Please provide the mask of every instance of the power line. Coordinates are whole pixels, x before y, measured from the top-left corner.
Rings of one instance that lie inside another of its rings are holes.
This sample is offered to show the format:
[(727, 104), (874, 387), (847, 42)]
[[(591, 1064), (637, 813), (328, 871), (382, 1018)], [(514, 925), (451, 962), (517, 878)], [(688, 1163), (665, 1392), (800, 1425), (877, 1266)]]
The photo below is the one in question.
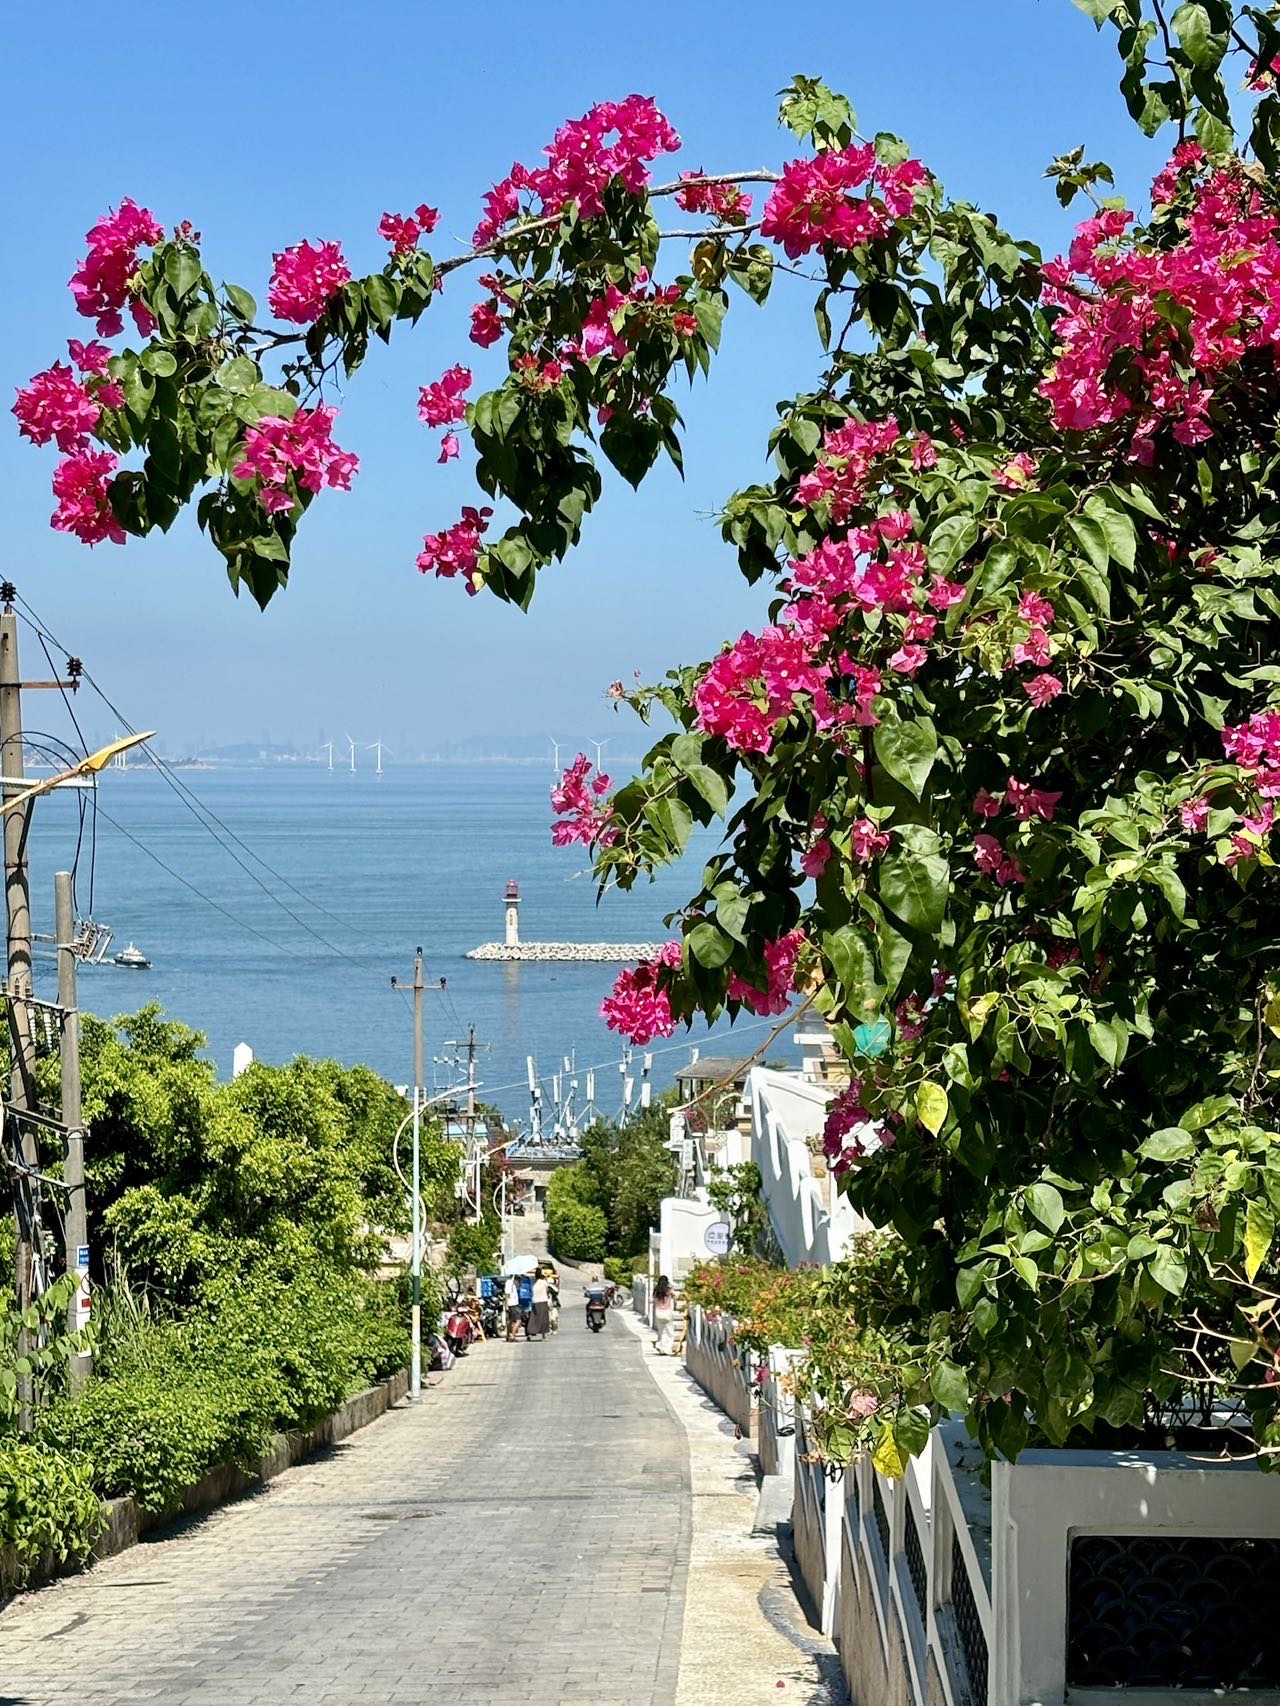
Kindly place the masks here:
[[(310, 897), (287, 877), (273, 867), (218, 816), (171, 768), (147, 743), (143, 749), (148, 759), (194, 817), (264, 894), (300, 927), (328, 949), (366, 974), (370, 968), (331, 941), (287, 905), (238, 855), (228, 842), (234, 842), (252, 860), (305, 904), (353, 934), (359, 934), (355, 926)], [(82, 669), (82, 676), (127, 733), (136, 733), (137, 729), (110, 698), (87, 669)], [(27, 601), (19, 596), (18, 601), (43, 645), (46, 636), (59, 650), (65, 650), (61, 641), (46, 628)]]

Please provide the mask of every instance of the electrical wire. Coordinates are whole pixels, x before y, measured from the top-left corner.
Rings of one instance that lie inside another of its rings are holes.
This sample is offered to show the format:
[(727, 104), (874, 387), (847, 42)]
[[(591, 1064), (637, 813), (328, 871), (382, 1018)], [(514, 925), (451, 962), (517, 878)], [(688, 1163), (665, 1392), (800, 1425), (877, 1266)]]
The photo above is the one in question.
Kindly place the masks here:
[[(148, 759), (190, 812), (241, 869), (291, 920), (325, 947), (364, 973), (368, 973), (368, 967), (317, 930), (279, 897), (235, 851), (232, 843), (303, 903), (353, 934), (360, 934), (355, 926), (310, 897), (287, 877), (272, 866), (219, 817), (172, 769), (146, 742), (142, 748)], [(82, 677), (125, 730), (131, 734), (139, 732), (111, 699), (88, 670), (83, 669)], [(18, 597), (16, 601), (44, 648), (46, 638), (60, 650), (65, 650), (60, 640), (48, 630), (26, 600)]]

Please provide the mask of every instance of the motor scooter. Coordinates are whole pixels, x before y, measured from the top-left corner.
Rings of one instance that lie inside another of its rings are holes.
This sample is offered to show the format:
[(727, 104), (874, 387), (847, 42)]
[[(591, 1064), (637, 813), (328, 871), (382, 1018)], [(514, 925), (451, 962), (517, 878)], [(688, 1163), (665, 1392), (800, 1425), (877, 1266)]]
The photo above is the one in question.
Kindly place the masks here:
[(603, 1288), (584, 1288), (586, 1299), (586, 1323), (590, 1331), (598, 1333), (603, 1330), (606, 1324), (607, 1298)]
[(479, 1330), (471, 1315), (460, 1307), (455, 1307), (446, 1318), (443, 1329), (445, 1339), (455, 1356), (459, 1357), (465, 1355), (469, 1347), (479, 1335)]

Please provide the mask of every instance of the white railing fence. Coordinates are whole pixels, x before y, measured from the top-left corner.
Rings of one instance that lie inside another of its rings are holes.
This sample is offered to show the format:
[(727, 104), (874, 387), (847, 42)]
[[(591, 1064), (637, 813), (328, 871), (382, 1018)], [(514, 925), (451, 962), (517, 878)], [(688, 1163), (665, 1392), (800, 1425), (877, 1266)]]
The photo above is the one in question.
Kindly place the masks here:
[(751, 1436), (757, 1421), (755, 1394), (756, 1360), (752, 1354), (732, 1344), (733, 1319), (723, 1314), (711, 1318), (699, 1305), (689, 1308), (685, 1352), (686, 1367), (696, 1382), (718, 1406), (736, 1423), (744, 1437)]

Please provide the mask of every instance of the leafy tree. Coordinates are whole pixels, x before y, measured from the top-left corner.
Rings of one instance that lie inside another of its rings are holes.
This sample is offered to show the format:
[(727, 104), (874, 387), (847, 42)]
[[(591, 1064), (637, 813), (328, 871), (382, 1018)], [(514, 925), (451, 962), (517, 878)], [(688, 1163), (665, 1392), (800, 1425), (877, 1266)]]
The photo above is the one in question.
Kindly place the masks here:
[[(942, 185), (897, 137), (862, 138), (849, 101), (810, 77), (785, 90), (780, 117), (800, 153), (778, 169), (650, 182), (650, 164), (678, 140), (652, 101), (608, 102), (561, 130), (540, 164), (493, 189), (472, 252), (436, 262), (420, 247), (434, 210), (383, 221), (392, 253), (380, 273), (353, 279), (336, 243), (282, 251), (268, 301), (281, 325), (260, 328), (247, 292), (215, 286), (188, 228), (169, 236), (131, 203), (98, 226), (72, 288), (108, 337), (131, 307), (143, 347), (82, 356), (84, 378), (52, 368), (18, 398), (22, 430), (63, 447), (54, 524), (92, 542), (165, 527), (204, 484), (197, 513), (232, 576), (264, 604), (285, 581), (295, 529), (318, 489), (350, 483), (355, 460), (333, 443), (325, 377), (427, 309), (439, 276), (480, 260), (486, 266), (472, 337), (506, 347), (506, 376), (469, 403), (462, 369), (423, 389), (423, 418), (468, 430), (481, 491), (505, 507), (494, 539), (488, 505), (425, 539), (418, 567), (526, 606), (540, 570), (571, 548), (602, 491), (597, 454), (637, 485), (660, 457), (681, 458), (673, 376), (708, 371), (733, 288), (762, 304), (779, 263), (812, 278), (820, 380), (782, 403), (769, 443), (775, 472), (727, 499), (720, 528), (748, 580), (769, 586), (767, 618), (717, 656), (617, 698), (676, 724), (615, 793), (578, 759), (555, 790), (556, 840), (591, 845), (601, 882), (626, 888), (684, 852), (695, 824), (728, 823), (668, 946), (619, 980), (605, 1013), (640, 1046), (695, 1015), (782, 1014), (796, 992), (828, 1018), (854, 1078), (828, 1120), (828, 1152), (858, 1208), (897, 1235), (892, 1305), (901, 1380), (868, 1417), (880, 1461), (901, 1463), (940, 1412), (962, 1410), (986, 1451), (1014, 1456), (1027, 1439), (1126, 1438), (1224, 1394), (1247, 1408), (1264, 1461), (1280, 1454), (1277, 1089), (1280, 1053), (1273, 803), (1280, 791), (1278, 546), (1280, 3), (1078, 0), (1120, 49), (1122, 95), (1139, 126), (1175, 148), (1141, 217), (1114, 194), (1110, 167), (1065, 153), (1048, 170), (1061, 202), (1092, 202), (1068, 255), (1054, 260)], [(687, 266), (656, 286), (667, 197), (702, 223)], [(187, 1113), (180, 1060), (165, 1079), (162, 1133), (182, 1157)], [(743, 185), (769, 185), (757, 219)]]

